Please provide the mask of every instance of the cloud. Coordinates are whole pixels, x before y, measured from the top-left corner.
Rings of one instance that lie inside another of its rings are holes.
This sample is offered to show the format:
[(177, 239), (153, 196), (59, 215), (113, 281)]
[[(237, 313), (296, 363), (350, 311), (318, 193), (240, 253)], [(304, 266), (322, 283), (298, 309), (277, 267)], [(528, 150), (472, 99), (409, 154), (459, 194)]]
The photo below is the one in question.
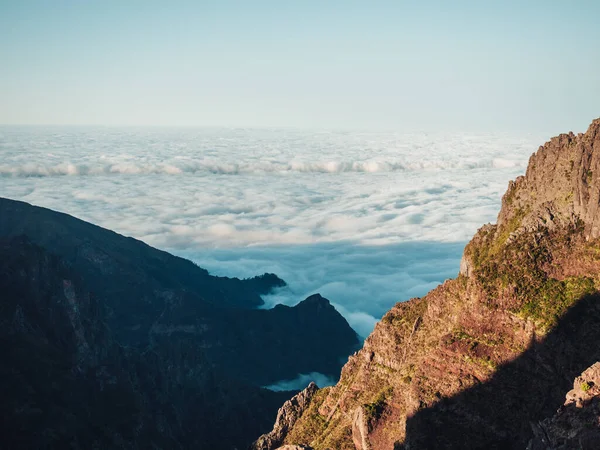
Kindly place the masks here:
[(472, 170), (486, 168), (504, 168), (523, 167), (522, 161), (498, 159), (452, 161), (439, 160), (420, 162), (379, 161), (375, 160), (357, 161), (332, 161), (324, 160), (312, 162), (255, 162), (247, 164), (229, 163), (224, 164), (216, 160), (162, 163), (133, 162), (135, 163), (120, 162), (116, 159), (110, 162), (102, 161), (91, 161), (91, 164), (76, 164), (68, 161), (54, 164), (50, 161), (42, 163), (27, 163), (19, 165), (0, 164), (0, 176), (21, 177), (97, 176), (108, 175), (171, 175), (194, 174), (219, 175), (263, 174), (307, 173), (366, 173), (407, 172), (441, 170)]
[(265, 388), (274, 391), (297, 391), (302, 390), (308, 386), (311, 382), (315, 382), (319, 388), (336, 385), (337, 380), (321, 373), (316, 372), (312, 372), (307, 374), (299, 374), (295, 379), (289, 380), (283, 380), (267, 386), (262, 386)]
[(246, 277), (254, 276), (259, 270), (276, 273), (287, 282), (287, 286), (264, 298), (266, 309), (280, 303), (292, 306), (314, 293), (319, 293), (329, 299), (360, 336), (365, 337), (371, 332), (376, 322), (394, 303), (423, 295), (445, 279), (455, 277), (457, 273), (464, 242), (414, 242), (380, 245), (363, 245), (350, 241), (297, 245), (261, 246), (228, 249), (180, 250), (180, 254), (196, 262), (215, 274)]
[(281, 303), (293, 305), (316, 291), (329, 298), (360, 335), (366, 336), (376, 322), (394, 303), (422, 295), (443, 280), (456, 275), (463, 246), (481, 224), (494, 220), (508, 181), (521, 173), (542, 138), (527, 136), (412, 133), (317, 133), (289, 130), (202, 129), (145, 129), (0, 127), (0, 195), (62, 211), (189, 258), (216, 275), (248, 277), (272, 271), (287, 281), (289, 287), (265, 298), (268, 307)]

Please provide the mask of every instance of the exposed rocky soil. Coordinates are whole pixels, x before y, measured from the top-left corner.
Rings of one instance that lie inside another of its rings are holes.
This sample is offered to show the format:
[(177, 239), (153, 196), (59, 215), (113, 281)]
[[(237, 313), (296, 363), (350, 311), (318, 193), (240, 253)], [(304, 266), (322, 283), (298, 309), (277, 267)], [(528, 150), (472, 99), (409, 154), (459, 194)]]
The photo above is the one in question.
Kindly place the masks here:
[[(424, 297), (397, 304), (383, 318), (358, 352), (349, 359), (336, 386), (319, 390), (283, 440), (285, 444), (302, 444), (317, 449), (382, 450), (391, 449), (525, 449), (533, 438), (532, 422), (538, 436), (563, 402), (573, 379), (600, 359), (600, 237), (600, 119), (593, 122), (585, 134), (565, 134), (552, 139), (532, 156), (525, 176), (510, 183), (496, 224), (483, 226), (466, 247), (459, 276), (442, 284)], [(564, 445), (553, 437), (550, 446)], [(563, 414), (562, 426), (569, 428), (569, 422)], [(594, 407), (589, 408), (590, 417), (596, 414)]]

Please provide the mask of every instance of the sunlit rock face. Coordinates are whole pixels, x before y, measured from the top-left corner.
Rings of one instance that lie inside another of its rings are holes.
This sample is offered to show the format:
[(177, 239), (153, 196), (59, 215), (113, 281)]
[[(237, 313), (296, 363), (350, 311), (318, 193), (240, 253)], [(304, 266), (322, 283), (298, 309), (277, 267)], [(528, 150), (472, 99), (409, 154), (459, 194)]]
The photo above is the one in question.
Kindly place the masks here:
[(289, 400), (285, 402), (283, 406), (279, 409), (273, 430), (263, 435), (251, 446), (251, 450), (262, 450), (276, 448), (286, 448), (284, 447), (279, 447), (283, 442), (286, 436), (299, 418), (303, 415), (308, 408), (314, 395), (318, 391), (318, 386), (314, 383), (310, 383), (305, 389)]

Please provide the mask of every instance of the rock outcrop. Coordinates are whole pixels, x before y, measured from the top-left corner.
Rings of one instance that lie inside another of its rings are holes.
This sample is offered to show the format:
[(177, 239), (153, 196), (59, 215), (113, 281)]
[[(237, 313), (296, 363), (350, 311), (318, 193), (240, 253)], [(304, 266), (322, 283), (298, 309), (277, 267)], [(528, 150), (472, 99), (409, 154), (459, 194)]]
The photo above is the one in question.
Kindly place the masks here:
[[(498, 237), (501, 231), (505, 233), (504, 240), (515, 239), (519, 234), (535, 232), (540, 229), (552, 230), (571, 225), (585, 227), (581, 234), (588, 240), (600, 237), (600, 192), (598, 188), (600, 184), (600, 119), (595, 119), (584, 134), (561, 134), (540, 147), (530, 158), (526, 174), (509, 183), (508, 189), (502, 199), (502, 207), (495, 225), (485, 225), (474, 238), (475, 241), (483, 235)], [(467, 250), (461, 262), (460, 273), (469, 276), (472, 265), (472, 255)]]
[(213, 276), (195, 264), (64, 214), (0, 198), (0, 345), (2, 400), (0, 407), (0, 447), (15, 448), (180, 448), (219, 449), (246, 448), (254, 438), (269, 429), (280, 404), (291, 395), (259, 388), (303, 373), (320, 372), (332, 375), (339, 373), (342, 359), (358, 347), (358, 338), (343, 317), (320, 295), (312, 296), (294, 307), (280, 306), (270, 310), (254, 309), (261, 301), (259, 295), (284, 282), (270, 273), (247, 281)]
[(531, 424), (552, 416), (563, 402), (571, 380), (600, 358), (600, 268), (600, 196), (600, 120), (595, 120), (585, 134), (559, 136), (540, 148), (530, 161), (526, 175), (510, 183), (496, 224), (483, 226), (466, 247), (458, 278), (447, 281), (423, 297), (395, 305), (376, 326), (361, 350), (350, 357), (336, 386), (317, 391), (309, 406), (284, 439), (284, 443), (308, 445), (318, 450), (333, 449), (454, 449), (477, 448), (495, 449), (526, 448), (532, 436)]
[[(291, 399), (285, 402), (278, 412), (274, 427), (272, 431), (263, 435), (251, 446), (251, 450), (270, 450), (278, 448), (283, 444), (284, 439), (296, 422), (302, 415), (308, 407), (312, 398), (318, 389), (317, 385), (312, 381), (306, 388)], [(284, 446), (289, 449), (295, 446)]]
[(534, 437), (528, 446), (528, 450), (596, 450), (600, 444), (600, 362), (597, 362), (575, 379), (572, 390), (567, 393), (565, 403), (557, 412), (554, 417), (542, 421), (533, 425)]
[(583, 234), (587, 238), (596, 238), (600, 236), (600, 192), (598, 188), (600, 179), (600, 119), (596, 119), (589, 127), (586, 133), (576, 135), (572, 133), (560, 135), (552, 139), (531, 156), (525, 176), (519, 177), (511, 183), (503, 199), (502, 210), (498, 217), (498, 226), (508, 222), (523, 211), (528, 211), (520, 227), (529, 231), (537, 229), (539, 225), (551, 227), (559, 226), (579, 220), (585, 228)]

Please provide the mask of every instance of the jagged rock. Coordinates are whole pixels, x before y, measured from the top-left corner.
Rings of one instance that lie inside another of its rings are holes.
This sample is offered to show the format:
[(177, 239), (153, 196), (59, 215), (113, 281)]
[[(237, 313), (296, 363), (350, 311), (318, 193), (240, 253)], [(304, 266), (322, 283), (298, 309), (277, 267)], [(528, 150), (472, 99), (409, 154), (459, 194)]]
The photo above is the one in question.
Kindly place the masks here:
[(553, 417), (532, 425), (534, 437), (528, 446), (528, 450), (595, 450), (599, 448), (600, 442), (600, 361), (596, 363), (575, 379), (572, 390), (567, 393), (565, 403)]
[(585, 371), (580, 376), (575, 379), (572, 390), (567, 393), (566, 397), (565, 406), (573, 404), (578, 408), (582, 408), (589, 403), (591, 399), (600, 395), (600, 362), (597, 362)]
[[(502, 199), (502, 207), (498, 217), (496, 226), (485, 225), (473, 239), (491, 232), (496, 237), (501, 236), (501, 230), (518, 222), (518, 226), (513, 226), (512, 233), (502, 237), (509, 241), (514, 240), (520, 233), (534, 233), (540, 230), (552, 230), (570, 225), (584, 225), (583, 236), (587, 239), (600, 238), (600, 191), (596, 187), (600, 179), (600, 118), (591, 123), (586, 133), (576, 135), (572, 133), (558, 135), (542, 146), (530, 158), (526, 174), (510, 182), (507, 190)], [(470, 252), (466, 251), (461, 262), (460, 273), (469, 277), (472, 264)]]
[(278, 448), (282, 448), (287, 450), (302, 449), (309, 448), (304, 446), (292, 446), (288, 445), (281, 447), (287, 434), (309, 405), (314, 395), (318, 391), (318, 386), (312, 381), (306, 388), (291, 399), (285, 402), (278, 412), (276, 420), (272, 431), (263, 435), (255, 442), (251, 445), (251, 450), (274, 450)]
[(464, 253), (463, 255), (460, 262), (459, 270), (459, 274), (468, 277), (471, 275), (472, 271), (472, 265), (469, 259), (465, 257)]
[(352, 438), (354, 445), (357, 450), (371, 450), (371, 446), (369, 445), (368, 434), (368, 425), (365, 417), (364, 408), (360, 405), (355, 411), (353, 415), (352, 426)]
[(525, 176), (517, 178), (515, 182), (511, 183), (503, 199), (503, 207), (498, 219), (498, 226), (510, 219), (520, 207), (530, 210), (532, 220), (537, 216), (548, 224), (558, 220), (568, 221), (578, 218), (585, 223), (585, 235), (592, 238), (600, 236), (600, 211), (599, 206), (600, 194), (595, 187), (600, 175), (600, 118), (591, 123), (586, 133), (575, 136), (573, 133), (563, 134), (553, 138), (531, 156)]
[[(445, 282), (422, 298), (396, 304), (379, 322), (360, 350), (348, 359), (337, 385), (317, 393), (311, 411), (298, 419), (285, 441), (293, 445), (295, 435), (318, 450), (371, 448), (385, 450), (526, 448), (531, 438), (531, 425), (551, 416), (563, 402), (569, 381), (600, 358), (600, 275), (600, 122), (594, 121), (585, 134), (558, 136), (540, 148), (530, 160), (526, 175), (509, 184), (497, 222), (481, 227), (465, 249), (459, 277)], [(368, 412), (367, 421), (360, 418)]]

